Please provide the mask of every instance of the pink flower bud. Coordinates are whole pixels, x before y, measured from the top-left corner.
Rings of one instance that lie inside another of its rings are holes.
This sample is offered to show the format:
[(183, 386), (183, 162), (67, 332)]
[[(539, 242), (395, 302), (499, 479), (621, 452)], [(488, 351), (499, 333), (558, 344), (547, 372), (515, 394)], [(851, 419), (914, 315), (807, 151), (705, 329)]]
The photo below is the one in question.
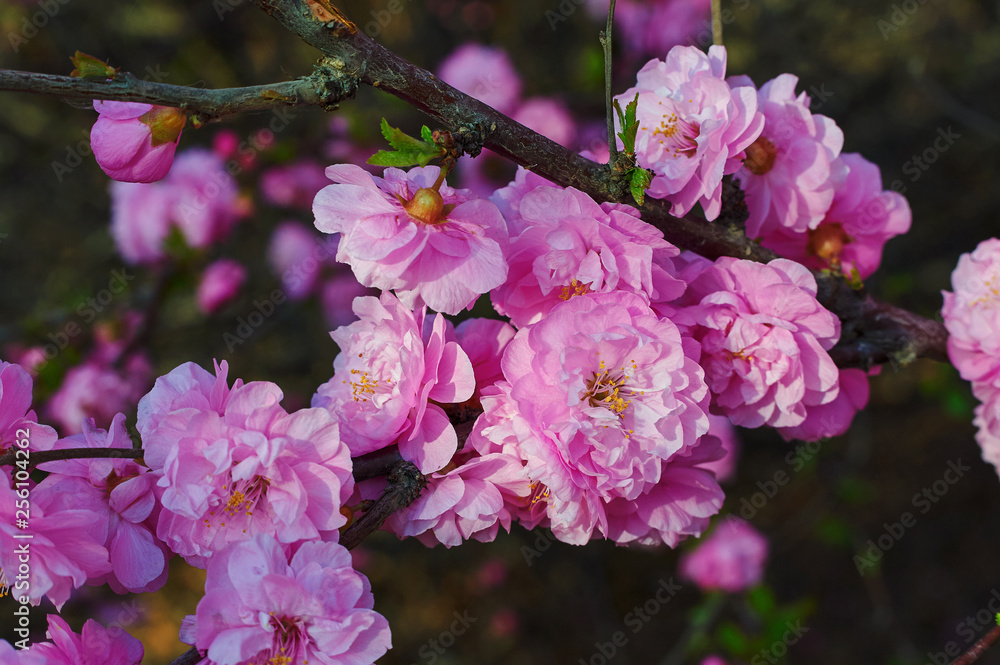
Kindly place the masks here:
[(136, 103), (94, 100), (94, 108), (101, 114), (91, 131), (91, 144), (96, 160), (104, 172), (113, 179), (126, 182), (154, 182), (165, 177), (171, 166), (181, 132), (186, 122), (186, 115), (180, 109)]
[(221, 259), (208, 266), (204, 272), (196, 294), (198, 307), (205, 314), (213, 313), (235, 298), (247, 277), (247, 269), (235, 260)]

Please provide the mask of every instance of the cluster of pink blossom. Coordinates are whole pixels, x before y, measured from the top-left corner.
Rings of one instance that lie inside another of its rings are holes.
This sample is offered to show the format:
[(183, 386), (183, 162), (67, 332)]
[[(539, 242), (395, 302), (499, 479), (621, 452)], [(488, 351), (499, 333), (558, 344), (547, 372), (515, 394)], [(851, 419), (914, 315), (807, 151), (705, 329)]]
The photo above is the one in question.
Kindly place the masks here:
[[(29, 665), (34, 663), (52, 665), (100, 664), (105, 665), (139, 665), (144, 655), (144, 648), (138, 640), (119, 628), (108, 629), (91, 619), (85, 623), (79, 635), (73, 632), (67, 622), (59, 616), (50, 614), (47, 618), (49, 624), (45, 635), (52, 641), (33, 644), (27, 649), (19, 652), (20, 659), (16, 661), (19, 665)], [(0, 662), (5, 662), (2, 655), (4, 643), (0, 643)]]
[(984, 460), (994, 465), (1000, 474), (1000, 342), (996, 333), (1000, 328), (1000, 240), (992, 238), (980, 243), (973, 252), (962, 255), (952, 275), (953, 292), (943, 292), (942, 317), (949, 333), (948, 344), (949, 358), (962, 377), (972, 383), (973, 395), (982, 402), (976, 409), (974, 422), (978, 429), (977, 436)]
[(856, 154), (840, 154), (845, 137), (831, 118), (811, 112), (807, 93), (795, 94), (798, 78), (785, 73), (757, 88), (746, 75), (725, 79), (725, 49), (713, 46), (706, 55), (694, 47), (677, 47), (671, 49), (665, 60), (650, 60), (638, 74), (636, 86), (617, 98), (624, 107), (638, 93), (636, 154), (639, 164), (654, 171), (649, 195), (670, 201), (674, 215), (684, 215), (700, 202), (707, 220), (714, 220), (720, 213), (722, 176), (733, 175), (742, 185), (749, 214), (746, 224), (746, 233), (784, 256), (814, 268), (829, 268), (866, 279), (878, 266), (885, 242), (909, 229), (911, 216), (906, 200), (896, 192), (883, 190), (878, 167)]
[(334, 538), (347, 519), (340, 511), (353, 488), (352, 466), (347, 446), (341, 441), (338, 421), (323, 409), (305, 409), (289, 414), (279, 404), (283, 395), (274, 383), (236, 381), (231, 388), (227, 382), (228, 366), (224, 361), (214, 375), (193, 363), (186, 363), (157, 379), (155, 386), (140, 402), (137, 427), (141, 435), (145, 462), (157, 479), (157, 490), (162, 509), (155, 534), (174, 552), (201, 568), (208, 558), (231, 543), (243, 541), (262, 533), (274, 536), (284, 543)]
[(131, 264), (157, 263), (167, 256), (166, 242), (172, 231), (177, 233), (189, 247), (203, 249), (225, 238), (240, 218), (243, 211), (236, 182), (226, 170), (223, 160), (212, 152), (195, 148), (181, 154), (165, 179), (153, 184), (112, 182), (112, 235), (121, 254)]

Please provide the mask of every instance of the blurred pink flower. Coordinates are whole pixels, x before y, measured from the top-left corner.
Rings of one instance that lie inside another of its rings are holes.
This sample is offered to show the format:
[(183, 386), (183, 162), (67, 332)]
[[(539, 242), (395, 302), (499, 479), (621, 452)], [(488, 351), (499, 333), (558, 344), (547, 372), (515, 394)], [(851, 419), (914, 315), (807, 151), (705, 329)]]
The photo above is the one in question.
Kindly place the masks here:
[(272, 234), (268, 250), (268, 260), (272, 269), (281, 279), (283, 288), (290, 299), (295, 300), (304, 299), (312, 293), (324, 266), (333, 263), (338, 239), (319, 234), (298, 221), (284, 221), (277, 226)]
[(310, 161), (298, 161), (290, 164), (269, 168), (261, 174), (259, 187), (264, 198), (268, 203), (279, 206), (301, 208), (307, 210), (311, 209), (314, 197), (323, 187), (329, 184), (324, 174), (324, 168), (319, 163)]
[(911, 224), (911, 211), (905, 198), (894, 191), (882, 191), (882, 181), (879, 168), (856, 153), (840, 155), (838, 161), (846, 167), (846, 178), (836, 188), (831, 206), (818, 226), (805, 232), (794, 232), (784, 227), (764, 234), (762, 244), (774, 250), (783, 256), (815, 269), (839, 268), (849, 277), (855, 269), (862, 280), (875, 272), (880, 262), (884, 245), (890, 238), (908, 231)]
[(570, 112), (563, 103), (553, 98), (533, 97), (520, 103), (511, 117), (515, 121), (564, 146), (570, 146), (576, 137), (576, 124)]
[(768, 544), (766, 538), (743, 520), (729, 515), (707, 538), (698, 543), (694, 550), (683, 554), (678, 565), (681, 576), (692, 581), (704, 590), (721, 590), (729, 592), (740, 592), (761, 582), (768, 553)]
[(139, 404), (138, 429), (142, 437), (145, 463), (157, 474), (162, 507), (156, 535), (193, 565), (203, 566), (206, 560), (233, 542), (245, 541), (257, 534), (271, 534), (284, 543), (337, 537), (336, 530), (347, 522), (340, 509), (353, 490), (352, 464), (347, 446), (341, 440), (336, 419), (323, 409), (304, 409), (288, 414), (279, 404), (283, 394), (274, 383), (236, 381), (231, 389), (227, 383), (228, 366), (224, 361), (214, 376), (194, 363), (185, 363), (160, 378)]
[(652, 169), (654, 176), (647, 193), (654, 198), (663, 198), (672, 203), (671, 213), (678, 217), (687, 214), (696, 203), (701, 203), (707, 220), (716, 220), (721, 209), (722, 176), (737, 172), (741, 165), (745, 150), (760, 134), (765, 119), (757, 110), (757, 97), (752, 89), (731, 87), (725, 82), (726, 52), (724, 47), (712, 45), (707, 55), (694, 46), (676, 46), (670, 50), (665, 61), (651, 60), (637, 73), (637, 85), (616, 98), (623, 108), (638, 95), (636, 153), (638, 165)]
[(334, 329), (351, 324), (357, 319), (352, 308), (353, 302), (356, 298), (366, 296), (376, 296), (378, 292), (373, 289), (362, 286), (349, 271), (335, 275), (323, 282), (320, 288), (320, 305), (324, 315), (324, 319), (329, 327)]
[(314, 207), (317, 228), (326, 233), (342, 233), (336, 259), (349, 264), (362, 285), (393, 291), (407, 307), (416, 308), (425, 305), (437, 311), (453, 315), (472, 306), (480, 295), (500, 285), (508, 275), (506, 262), (507, 232), (503, 217), (492, 202), (472, 197), (469, 192), (440, 185), (440, 193), (433, 188), (441, 170), (435, 166), (411, 169), (408, 173), (394, 168), (385, 169), (384, 178), (378, 178), (353, 165), (330, 166), (325, 174), (337, 184), (327, 186), (316, 196)]
[(802, 424), (811, 408), (830, 403), (837, 397), (839, 371), (827, 352), (840, 337), (840, 321), (816, 300), (816, 280), (805, 267), (785, 259), (776, 259), (767, 264), (724, 257), (702, 271), (688, 286), (682, 315), (694, 322), (690, 333), (701, 345), (701, 364), (713, 396), (713, 408), (728, 416), (734, 424), (746, 427), (792, 427)]
[[(92, 584), (108, 583), (116, 593), (156, 591), (165, 584), (167, 577), (167, 561), (170, 555), (165, 545), (154, 537), (159, 508), (154, 492), (155, 478), (144, 465), (128, 459), (72, 459), (41, 464), (38, 468), (51, 474), (38, 486), (63, 496), (67, 509), (86, 507), (101, 516), (101, 521), (107, 524), (107, 536), (103, 544), (108, 549), (112, 571), (102, 577), (88, 580)], [(77, 448), (132, 448), (132, 442), (125, 428), (125, 415), (117, 414), (108, 431), (96, 428), (92, 420), (85, 422), (83, 433), (58, 440), (54, 449)]]
[(181, 153), (169, 174), (162, 182), (151, 184), (114, 182), (111, 186), (112, 208), (111, 233), (122, 256), (130, 263), (154, 263), (166, 257), (164, 243), (172, 228), (178, 230), (188, 246), (202, 249), (225, 238), (244, 212), (235, 180), (226, 170), (222, 159), (210, 151), (197, 148)]
[(711, 471), (715, 476), (718, 482), (724, 483), (734, 478), (742, 446), (738, 433), (727, 417), (709, 414), (709, 432), (704, 436), (718, 439), (725, 454), (719, 459), (701, 464), (701, 468)]
[(354, 300), (354, 311), (360, 320), (332, 332), (331, 337), (341, 350), (334, 362), (334, 376), (319, 388), (311, 401), (313, 406), (327, 409), (339, 418), (352, 454), (357, 456), (398, 443), (402, 457), (413, 462), (426, 474), (442, 469), (457, 451), (457, 434), (441, 404), (462, 403), (472, 396), (476, 384), (470, 359), (457, 343), (446, 339), (446, 322), (440, 314), (428, 319), (424, 308), (414, 313), (390, 293), (383, 293), (381, 298), (361, 297)]
[[(791, 74), (783, 74), (761, 86), (757, 94), (759, 108), (765, 119), (763, 131), (753, 144), (746, 148), (746, 159), (737, 177), (742, 184), (749, 213), (746, 223), (746, 234), (753, 239), (784, 229), (798, 233), (817, 228), (832, 204), (835, 189), (844, 181), (846, 167), (836, 160), (842, 149), (844, 138), (842, 130), (829, 117), (809, 112), (810, 100), (806, 93), (795, 95), (798, 78)], [(753, 83), (747, 76), (731, 78), (734, 93), (754, 89)]]
[(336, 543), (308, 542), (301, 544), (290, 557), (288, 548), (269, 535), (261, 534), (249, 540), (231, 546), (214, 557), (208, 564), (205, 595), (198, 604), (195, 616), (187, 618), (181, 635), (206, 655), (206, 664), (235, 665), (242, 663), (336, 663), (364, 665), (380, 658), (391, 646), (388, 621), (372, 609), (374, 602), (368, 579), (353, 569), (350, 552)]
[(196, 298), (199, 309), (205, 314), (212, 314), (233, 300), (238, 294), (247, 278), (247, 270), (241, 263), (230, 259), (219, 259), (208, 266), (203, 273), (197, 291)]
[(507, 281), (491, 292), (491, 300), (498, 313), (509, 316), (514, 325), (520, 327), (539, 321), (555, 306), (580, 294), (591, 293), (628, 292), (638, 295), (648, 304), (652, 300), (670, 301), (678, 297), (684, 292), (684, 283), (672, 276), (673, 267), (671, 259), (681, 252), (664, 239), (660, 231), (642, 221), (637, 210), (628, 206), (599, 205), (586, 194), (576, 189), (539, 186), (523, 195), (518, 204), (520, 234), (512, 239), (508, 253), (509, 271)]
[(170, 170), (181, 133), (188, 117), (181, 109), (138, 103), (94, 100), (93, 106), (100, 114), (91, 131), (91, 145), (96, 161), (107, 175), (117, 181), (140, 183), (150, 183), (164, 178)]
[[(667, 52), (674, 46), (684, 44), (694, 44), (694, 40), (707, 32), (706, 40), (711, 43), (710, 0), (620, 0), (616, 3), (615, 18), (615, 32), (628, 53), (636, 57), (657, 57)], [(588, 9), (597, 20), (607, 20), (609, 0), (588, 0)]]
[(438, 69), (440, 79), (467, 94), (505, 114), (512, 111), (520, 97), (521, 81), (507, 53), (500, 48), (490, 47), (470, 43), (457, 48), (441, 63)]
[(139, 665), (144, 655), (144, 649), (140, 641), (123, 630), (119, 626), (108, 629), (91, 619), (85, 622), (80, 636), (73, 632), (66, 621), (58, 615), (49, 614), (46, 636), (52, 641), (33, 644), (27, 652), (41, 656), (48, 665)]

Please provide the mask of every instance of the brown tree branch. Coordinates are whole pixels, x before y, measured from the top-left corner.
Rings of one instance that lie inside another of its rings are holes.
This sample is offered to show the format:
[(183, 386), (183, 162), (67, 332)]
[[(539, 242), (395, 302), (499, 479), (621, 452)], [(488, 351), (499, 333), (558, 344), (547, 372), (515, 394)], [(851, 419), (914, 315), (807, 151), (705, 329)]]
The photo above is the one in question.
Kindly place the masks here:
[(42, 451), (31, 451), (28, 459), (16, 457), (16, 452), (10, 452), (0, 456), (0, 466), (13, 465), (19, 461), (26, 461), (30, 468), (47, 462), (74, 459), (95, 458), (130, 459), (136, 459), (142, 457), (144, 451), (140, 449), (116, 448), (67, 448), (58, 450)]
[[(254, 0), (256, 5), (327, 56), (331, 65), (366, 84), (403, 99), (449, 129), (466, 152), (475, 156), (483, 146), (560, 185), (580, 189), (598, 201), (620, 200), (627, 203), (624, 192), (616, 192), (612, 170), (568, 150), (436, 78), (433, 74), (410, 63), (373, 41), (339, 13), (331, 20), (319, 21), (304, 0)], [(842, 277), (822, 272), (817, 274), (820, 302), (842, 319), (844, 333), (832, 354), (841, 366), (869, 367), (886, 362), (904, 363), (920, 356), (946, 361), (946, 332), (942, 324), (870, 298), (863, 290), (850, 289)], [(725, 214), (711, 224), (692, 215), (681, 218), (671, 216), (669, 203), (648, 197), (640, 209), (642, 219), (661, 230), (668, 241), (712, 259), (724, 255), (766, 262), (778, 256), (747, 237), (738, 224), (727, 223)]]
[(340, 544), (349, 550), (354, 549), (369, 535), (380, 528), (386, 519), (394, 512), (406, 507), (416, 500), (427, 483), (425, 478), (413, 463), (401, 459), (394, 465), (387, 478), (387, 485), (380, 498), (367, 507), (362, 516), (343, 532), (340, 537)]
[(1000, 638), (1000, 626), (996, 626), (985, 635), (965, 653), (950, 664), (952, 665), (970, 665), (976, 661), (982, 654)]
[(147, 103), (181, 108), (191, 112), (200, 122), (244, 112), (267, 110), (280, 107), (310, 105), (330, 109), (335, 108), (338, 103), (353, 96), (359, 83), (336, 69), (320, 65), (312, 75), (286, 82), (246, 87), (222, 89), (202, 89), (140, 80), (130, 73), (122, 73), (109, 80), (100, 80), (0, 69), (0, 91), (13, 91), (43, 94), (75, 99), (96, 99)]

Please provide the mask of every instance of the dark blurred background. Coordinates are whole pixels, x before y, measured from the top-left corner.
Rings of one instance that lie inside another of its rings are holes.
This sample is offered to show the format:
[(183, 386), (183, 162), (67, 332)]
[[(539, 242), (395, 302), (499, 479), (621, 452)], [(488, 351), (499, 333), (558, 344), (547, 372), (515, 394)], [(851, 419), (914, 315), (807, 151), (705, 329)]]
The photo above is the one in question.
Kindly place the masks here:
[[(380, 533), (365, 543), (357, 563), (372, 581), (377, 606), (392, 626), (394, 648), (380, 663), (635, 664), (698, 662), (703, 653), (742, 653), (749, 662), (943, 664), (946, 649), (964, 649), (989, 629), (988, 602), (1000, 593), (1000, 483), (994, 468), (981, 462), (973, 434), (971, 393), (951, 367), (920, 360), (906, 368), (887, 367), (872, 382), (871, 402), (847, 435), (813, 447), (789, 463), (794, 447), (770, 431), (741, 431), (744, 452), (723, 511), (736, 512), (783, 470), (790, 480), (749, 519), (773, 545), (765, 581), (783, 617), (808, 629), (787, 648), (777, 648), (753, 603), (740, 598), (725, 602), (706, 630), (686, 632), (691, 615), (706, 599), (689, 584), (633, 634), (626, 621), (631, 611), (654, 596), (660, 582), (676, 575), (677, 551), (616, 548), (603, 542), (575, 548), (518, 528), (493, 543), (433, 550)], [(935, 317), (958, 257), (1000, 230), (998, 151), (1000, 136), (1000, 1), (725, 0), (729, 74), (748, 74), (759, 84), (783, 72), (794, 72), (820, 112), (835, 119), (846, 135), (845, 152), (859, 152), (881, 167), (885, 188), (898, 180), (913, 210), (913, 231), (889, 243), (881, 269), (867, 284), (879, 298)], [(2, 93), (0, 99), (0, 347), (40, 344), (72, 318), (76, 305), (107, 284), (111, 271), (124, 265), (110, 240), (108, 180), (85, 150), (95, 112), (37, 95)], [(68, 74), (77, 48), (143, 78), (212, 88), (279, 81), (309, 73), (319, 55), (245, 0), (56, 1), (0, 3), (0, 68)], [(599, 22), (573, 0), (402, 0), (403, 10), (378, 30), (377, 39), (419, 65), (433, 70), (456, 46), (472, 41), (506, 48), (524, 82), (524, 94), (561, 98), (581, 123), (602, 120), (603, 106)], [(264, 259), (270, 231), (282, 219), (312, 217), (259, 205), (215, 255), (236, 256), (252, 269), (241, 299), (210, 319), (198, 314), (189, 287), (170, 291), (149, 348), (157, 376), (186, 361), (230, 360), (230, 377), (278, 382), (290, 409), (305, 405), (315, 388), (330, 377), (335, 350), (316, 301), (282, 307), (248, 342), (229, 352), (222, 336), (279, 284)], [(203, 575), (175, 560), (170, 585), (160, 593), (126, 599), (87, 588), (65, 610), (77, 630), (86, 616), (121, 625), (144, 641), (148, 663), (166, 663), (185, 649), (176, 639), (180, 617), (195, 611)], [(378, 146), (378, 117), (415, 133), (424, 119), (393, 98), (366, 89), (333, 114), (301, 109), (261, 159), (263, 165), (324, 156), (332, 117), (346, 118), (346, 137), (361, 145)], [(855, 558), (908, 511), (917, 519), (876, 564), (859, 573)], [(182, 148), (208, 144), (221, 126), (249, 138), (270, 119), (265, 113), (184, 132)], [(972, 467), (925, 511), (912, 498), (944, 477), (949, 461)], [(138, 267), (130, 291), (111, 307), (142, 307), (151, 295), (153, 276)], [(360, 24), (387, 8), (386, 0), (335, 2)], [(948, 131), (959, 137), (922, 170), (912, 162)], [(639, 60), (624, 57), (616, 65), (615, 91), (631, 86)], [(607, 659), (596, 646), (623, 629), (629, 642)], [(58, 376), (36, 380), (36, 404), (45, 400)], [(85, 351), (86, 334), (61, 359), (63, 370)], [(457, 614), (475, 619), (461, 635), (447, 637)], [(681, 639), (692, 646), (685, 660), (667, 656)], [(1000, 647), (979, 661), (1000, 664)], [(239, 182), (252, 195), (253, 173)], [(42, 611), (32, 623), (43, 637)], [(550, 11), (566, 18), (553, 25)]]

